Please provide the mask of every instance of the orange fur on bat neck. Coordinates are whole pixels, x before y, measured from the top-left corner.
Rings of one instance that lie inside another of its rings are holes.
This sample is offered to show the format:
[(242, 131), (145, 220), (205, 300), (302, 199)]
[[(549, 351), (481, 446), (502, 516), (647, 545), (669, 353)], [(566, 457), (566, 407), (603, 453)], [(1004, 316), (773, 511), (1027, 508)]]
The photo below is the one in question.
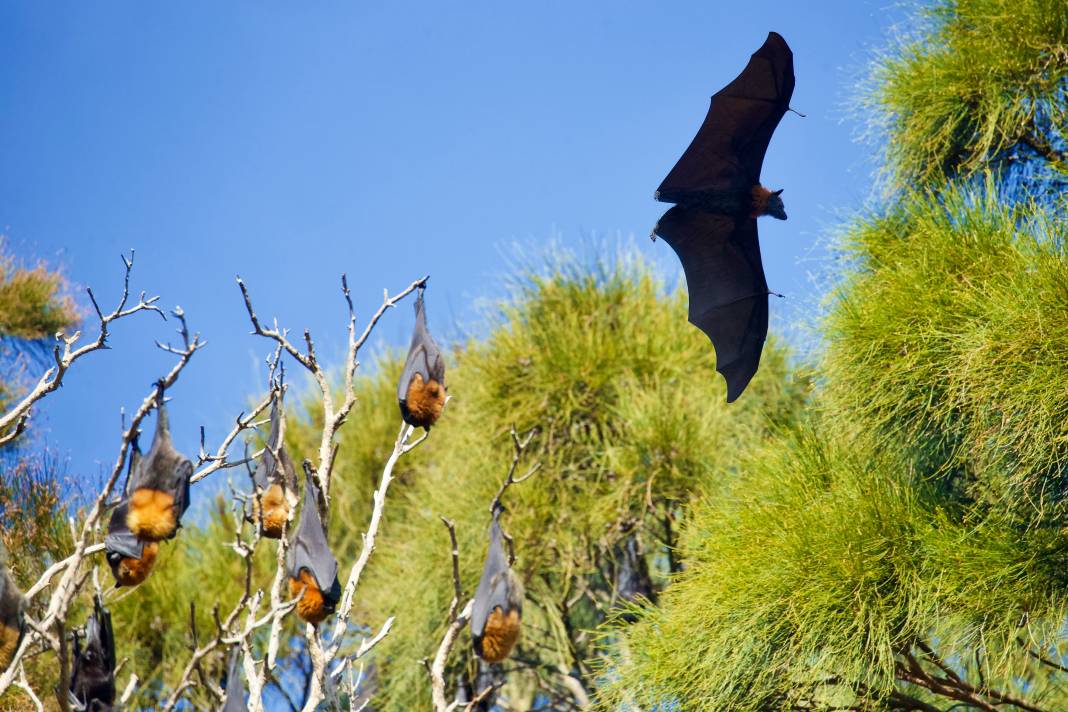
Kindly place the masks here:
[(502, 612), (501, 608), (497, 607), (491, 612), (486, 621), (480, 641), (482, 659), (491, 663), (500, 662), (507, 658), (514, 646), (519, 636), (520, 628), (520, 617), (518, 611), (512, 610), (506, 614)]
[(160, 541), (171, 537), (177, 529), (177, 516), (174, 506), (174, 496), (170, 493), (147, 488), (138, 488), (132, 495), (128, 509), (126, 523), (131, 532), (143, 541)]
[(142, 555), (140, 559), (124, 557), (115, 565), (113, 571), (118, 586), (134, 586), (143, 582), (152, 570), (157, 557), (159, 545), (155, 542), (143, 542)]
[(440, 416), (444, 408), (446, 397), (445, 388), (433, 378), (425, 383), (420, 373), (416, 373), (412, 378), (408, 387), (405, 404), (409, 417), (409, 422), (418, 427), (427, 427), (433, 425)]
[(303, 595), (297, 604), (296, 610), (299, 617), (303, 620), (314, 625), (319, 623), (327, 617), (328, 613), (323, 595), (314, 578), (308, 571), (301, 569), (299, 579), (290, 578), (289, 584), (291, 596), (296, 597), (303, 591)]
[(289, 504), (286, 498), (284, 490), (280, 484), (274, 483), (258, 497), (253, 499), (253, 522), (260, 522), (261, 518), (260, 513), (262, 502), (262, 532), (265, 537), (273, 539), (280, 538), (289, 514)]

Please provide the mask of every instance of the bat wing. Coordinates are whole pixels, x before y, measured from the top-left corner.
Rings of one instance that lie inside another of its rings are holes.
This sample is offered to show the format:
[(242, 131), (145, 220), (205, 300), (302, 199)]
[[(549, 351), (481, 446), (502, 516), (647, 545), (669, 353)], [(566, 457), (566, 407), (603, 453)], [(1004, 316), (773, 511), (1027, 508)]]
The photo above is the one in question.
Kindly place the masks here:
[(398, 401), (406, 402), (409, 384), (416, 373), (420, 374), (425, 382), (435, 380), (439, 383), (444, 383), (444, 360), (439, 347), (427, 328), (422, 288), (420, 288), (415, 304), (416, 319), (411, 343), (403, 372), (398, 385)]
[(190, 480), (194, 471), (194, 467), (191, 461), (182, 457), (175, 468), (174, 477), (175, 509), (179, 518), (182, 516), (189, 506), (190, 502)]
[(174, 448), (169, 428), (169, 419), (166, 407), (163, 401), (163, 391), (161, 386), (158, 396), (156, 431), (149, 451), (137, 464), (133, 477), (134, 481), (131, 489), (148, 488), (171, 493), (174, 497), (174, 507), (179, 519), (189, 506), (189, 482), (194, 470), (192, 462)]
[(247, 712), (247, 707), (244, 695), (244, 687), (241, 680), (240, 648), (235, 646), (229, 659), (226, 683), (226, 694), (223, 712)]
[(289, 552), (289, 575), (293, 578), (299, 578), (300, 569), (306, 569), (313, 577), (326, 599), (335, 602), (340, 599), (340, 584), (338, 578), (338, 564), (329, 547), (318, 506), (319, 490), (309, 476), (305, 488), (305, 498), (299, 526)]
[(108, 528), (108, 532), (105, 538), (105, 548), (109, 561), (115, 555), (126, 558), (141, 559), (143, 552), (143, 542), (136, 537), (127, 526), (126, 521), (128, 510), (128, 504), (125, 500), (113, 511)]
[(69, 691), (79, 709), (109, 709), (114, 700), (115, 694), (114, 676), (115, 660), (114, 640), (110, 614), (97, 596), (94, 601), (94, 612), (87, 621), (85, 634), (86, 638), (84, 648), (80, 644), (79, 636), (75, 636), (74, 662)]
[(676, 251), (685, 272), (689, 297), (689, 320), (709, 337), (716, 351), (717, 369), (727, 381), (727, 401), (732, 402), (739, 397), (757, 370), (768, 327), (768, 290), (762, 266), (755, 218), (720, 215), (676, 205), (665, 213), (654, 231)]
[(491, 526), (491, 537), (483, 572), (475, 595), (470, 623), (471, 634), (475, 638), (480, 638), (483, 634), (488, 617), (499, 606), (504, 612), (510, 609), (510, 569), (503, 545), (503, 536), (495, 513)]
[(763, 45), (754, 53), (745, 69), (731, 82), (713, 96), (705, 119), (694, 139), (659, 187), (658, 192), (737, 188), (739, 171), (743, 173), (748, 186), (758, 183), (763, 160), (772, 134), (788, 108), (795, 84), (792, 52), (783, 38), (772, 31)]

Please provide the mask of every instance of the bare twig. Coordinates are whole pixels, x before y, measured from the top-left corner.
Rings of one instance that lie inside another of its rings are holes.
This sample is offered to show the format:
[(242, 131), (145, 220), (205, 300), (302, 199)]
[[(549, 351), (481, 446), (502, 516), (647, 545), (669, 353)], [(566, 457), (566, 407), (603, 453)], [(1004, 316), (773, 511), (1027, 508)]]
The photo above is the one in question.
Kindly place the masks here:
[[(522, 477), (516, 478), (515, 474), (519, 463), (525, 450), (537, 433), (537, 428), (532, 428), (521, 439), (513, 424), (509, 430), (513, 445), (513, 458), (507, 476), (492, 501), (489, 510), (492, 517), (499, 509), (503, 509), (501, 502), (503, 495), (510, 486), (521, 483), (531, 477), (540, 469), (541, 463), (537, 461)], [(514, 539), (502, 528), (501, 532), (508, 548), (509, 560), (509, 566), (515, 564)]]
[(133, 264), (134, 254), (131, 250), (130, 259), (122, 255), (125, 271), (122, 295), (117, 306), (107, 314), (103, 313), (91, 289), (86, 289), (99, 321), (99, 333), (94, 341), (75, 348), (82, 332), (76, 331), (71, 337), (58, 332), (55, 337), (57, 343), (53, 349), (53, 358), (55, 365), (46, 371), (27, 395), (0, 418), (0, 432), (9, 431), (0, 436), (0, 446), (13, 441), (24, 429), (32, 407), (36, 402), (60, 387), (67, 372), (76, 361), (94, 351), (106, 348), (110, 323), (141, 311), (154, 311), (165, 319), (165, 315), (155, 304), (160, 297), (156, 296), (145, 299), (145, 292), (141, 292), (138, 303), (130, 308), (126, 306), (129, 296), (129, 282)]

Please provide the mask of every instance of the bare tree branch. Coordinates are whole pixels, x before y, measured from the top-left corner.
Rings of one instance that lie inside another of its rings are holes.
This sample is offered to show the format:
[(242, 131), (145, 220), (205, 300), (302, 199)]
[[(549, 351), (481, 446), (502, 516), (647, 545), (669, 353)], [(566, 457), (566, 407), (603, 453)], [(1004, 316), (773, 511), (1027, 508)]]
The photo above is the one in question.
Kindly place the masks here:
[(154, 311), (166, 320), (165, 314), (155, 304), (160, 297), (145, 298), (145, 293), (141, 292), (138, 303), (132, 307), (126, 307), (129, 296), (129, 280), (133, 265), (134, 254), (131, 250), (130, 258), (122, 257), (125, 268), (125, 272), (122, 295), (117, 306), (110, 312), (104, 315), (90, 288), (87, 292), (99, 320), (99, 333), (94, 341), (75, 348), (81, 334), (79, 330), (69, 337), (60, 332), (55, 335), (57, 343), (53, 349), (54, 366), (46, 371), (27, 395), (0, 418), (0, 432), (6, 431), (14, 424), (13, 428), (0, 437), (0, 447), (17, 438), (25, 428), (32, 406), (38, 401), (61, 386), (66, 373), (77, 360), (94, 351), (106, 348), (110, 323), (141, 311)]

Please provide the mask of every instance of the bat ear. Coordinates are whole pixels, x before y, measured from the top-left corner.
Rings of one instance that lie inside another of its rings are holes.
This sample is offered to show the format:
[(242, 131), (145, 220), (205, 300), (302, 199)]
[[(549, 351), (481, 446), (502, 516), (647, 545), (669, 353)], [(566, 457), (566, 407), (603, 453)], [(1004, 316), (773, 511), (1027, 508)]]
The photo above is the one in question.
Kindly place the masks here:
[(772, 195), (777, 196), (781, 195), (783, 191), (783, 189), (779, 189), (779, 190), (773, 192)]

